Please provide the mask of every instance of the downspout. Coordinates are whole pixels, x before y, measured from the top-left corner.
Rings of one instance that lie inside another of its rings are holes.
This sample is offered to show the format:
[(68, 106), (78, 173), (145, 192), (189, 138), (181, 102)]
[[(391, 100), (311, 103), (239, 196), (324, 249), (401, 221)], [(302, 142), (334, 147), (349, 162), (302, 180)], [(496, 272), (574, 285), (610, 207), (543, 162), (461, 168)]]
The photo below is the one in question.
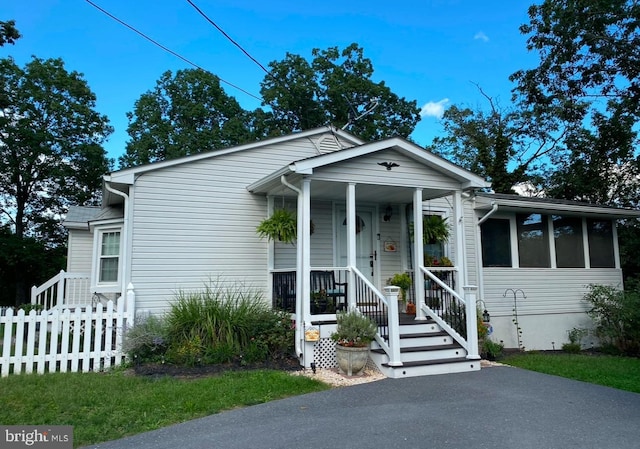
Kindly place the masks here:
[[(302, 311), (302, 283), (297, 280), (296, 283), (296, 309), (295, 344), (295, 348), (296, 354), (300, 357), (304, 356), (301, 343), (304, 331), (304, 319)], [(302, 205), (302, 190), (291, 184), (287, 181), (285, 175), (282, 175), (280, 179), (281, 183), (285, 186), (297, 193), (297, 203), (298, 209), (300, 212)], [(301, 262), (303, 256), (302, 253), (302, 245), (298, 244), (297, 249), (297, 262), (296, 270), (298, 273), (298, 266)], [(298, 220), (298, 235), (301, 235), (301, 220)]]
[(123, 198), (124, 200), (124, 206), (123, 229), (122, 233), (123, 235), (122, 241), (123, 254), (121, 254), (121, 297), (126, 299), (127, 283), (126, 275), (128, 271), (127, 259), (129, 231), (129, 196), (125, 193), (118, 190), (114, 189), (109, 185), (109, 181), (105, 180), (105, 189), (110, 192)]
[[(498, 205), (494, 200), (491, 204), (492, 206), (491, 210), (488, 212), (478, 220), (476, 230), (475, 236), (476, 242), (476, 263), (479, 297), (479, 299), (484, 300), (484, 283), (483, 274), (482, 259), (481, 226), (486, 220), (498, 210)], [(475, 197), (474, 200), (475, 203)]]

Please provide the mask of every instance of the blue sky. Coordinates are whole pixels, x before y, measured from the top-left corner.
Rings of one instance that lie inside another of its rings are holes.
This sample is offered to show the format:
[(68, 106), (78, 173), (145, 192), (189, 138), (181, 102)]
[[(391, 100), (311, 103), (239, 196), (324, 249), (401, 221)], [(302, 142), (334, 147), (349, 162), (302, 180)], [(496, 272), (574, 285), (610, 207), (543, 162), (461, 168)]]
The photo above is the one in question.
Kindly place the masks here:
[[(310, 58), (312, 48), (345, 47), (354, 41), (363, 47), (374, 66), (374, 81), (383, 81), (398, 95), (417, 102), (425, 113), (411, 137), (424, 146), (443, 131), (437, 116), (446, 105), (487, 106), (473, 82), (507, 105), (512, 85), (507, 77), (516, 70), (536, 66), (537, 55), (527, 53), (524, 38), (517, 28), (527, 21), (527, 9), (533, 1), (469, 0), (326, 1), (193, 0), (204, 12), (264, 66), (275, 60), (282, 60), (288, 52)], [(67, 69), (81, 72), (97, 96), (97, 109), (108, 116), (115, 131), (106, 144), (110, 157), (116, 158), (125, 152), (127, 114), (141, 94), (152, 89), (163, 71), (190, 68), (188, 64), (165, 52), (105, 15), (84, 0), (4, 0), (0, 6), (0, 20), (14, 19), (23, 37), (16, 44), (0, 48), (0, 57), (12, 56), (22, 66), (33, 55), (42, 58), (61, 57)], [(99, 6), (193, 62), (257, 96), (264, 72), (204, 19), (186, 0), (93, 0)], [(225, 91), (236, 98), (246, 110), (261, 106), (258, 100), (223, 84)]]

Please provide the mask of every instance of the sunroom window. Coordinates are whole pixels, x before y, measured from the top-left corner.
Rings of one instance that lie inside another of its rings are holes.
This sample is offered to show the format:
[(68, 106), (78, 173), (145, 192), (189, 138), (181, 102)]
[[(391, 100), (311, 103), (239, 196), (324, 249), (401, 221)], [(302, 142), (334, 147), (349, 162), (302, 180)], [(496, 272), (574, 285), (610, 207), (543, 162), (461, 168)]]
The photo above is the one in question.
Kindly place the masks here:
[(116, 283), (118, 279), (119, 254), (120, 250), (120, 231), (109, 231), (101, 233), (98, 279), (98, 283)]
[(556, 258), (556, 266), (559, 268), (585, 268), (584, 246), (582, 227), (582, 218), (578, 217), (562, 216), (553, 215), (552, 217)]
[(615, 259), (613, 241), (613, 225), (611, 220), (593, 219), (588, 219), (587, 223), (589, 247), (590, 264), (592, 268), (615, 268)]
[(531, 268), (550, 268), (549, 236), (548, 235), (547, 216), (539, 214), (516, 214), (516, 225), (518, 240), (519, 266)]
[(489, 219), (481, 225), (482, 256), (483, 262), (483, 266), (488, 267), (512, 267), (511, 249), (510, 228), (510, 221), (507, 219)]

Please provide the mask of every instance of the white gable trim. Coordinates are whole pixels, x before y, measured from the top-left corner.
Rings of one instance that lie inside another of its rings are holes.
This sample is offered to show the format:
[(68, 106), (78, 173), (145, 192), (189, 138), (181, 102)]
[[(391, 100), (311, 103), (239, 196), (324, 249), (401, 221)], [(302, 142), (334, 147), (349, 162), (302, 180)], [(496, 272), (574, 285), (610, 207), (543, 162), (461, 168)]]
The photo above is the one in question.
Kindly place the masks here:
[(303, 175), (312, 175), (315, 169), (327, 165), (336, 163), (389, 149), (393, 149), (414, 159), (440, 172), (461, 182), (463, 189), (472, 188), (487, 188), (491, 185), (481, 177), (442, 158), (404, 139), (395, 137), (334, 152), (296, 161), (247, 187), (248, 190), (252, 192), (270, 183), (284, 175), (292, 173)]
[(228, 148), (208, 151), (175, 159), (168, 160), (120, 170), (104, 176), (105, 181), (132, 185), (137, 175), (147, 172), (177, 165), (201, 160), (216, 157), (223, 155), (286, 142), (293, 140), (304, 138), (311, 138), (315, 136), (330, 133), (354, 145), (362, 145), (364, 142), (358, 138), (346, 132), (334, 128), (330, 126), (326, 126), (278, 137), (249, 143)]

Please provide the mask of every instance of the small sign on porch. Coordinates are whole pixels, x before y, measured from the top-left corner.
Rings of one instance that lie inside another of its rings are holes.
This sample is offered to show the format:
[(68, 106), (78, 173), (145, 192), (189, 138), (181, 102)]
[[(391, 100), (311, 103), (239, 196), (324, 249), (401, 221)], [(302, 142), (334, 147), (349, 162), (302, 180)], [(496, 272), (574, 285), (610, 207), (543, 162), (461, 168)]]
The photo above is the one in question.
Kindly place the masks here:
[(396, 252), (397, 250), (397, 242), (396, 242), (392, 240), (387, 240), (385, 241), (384, 242), (384, 251), (387, 252)]
[(318, 328), (316, 327), (308, 327), (305, 331), (305, 341), (308, 342), (315, 342), (319, 341), (320, 337), (320, 332)]

